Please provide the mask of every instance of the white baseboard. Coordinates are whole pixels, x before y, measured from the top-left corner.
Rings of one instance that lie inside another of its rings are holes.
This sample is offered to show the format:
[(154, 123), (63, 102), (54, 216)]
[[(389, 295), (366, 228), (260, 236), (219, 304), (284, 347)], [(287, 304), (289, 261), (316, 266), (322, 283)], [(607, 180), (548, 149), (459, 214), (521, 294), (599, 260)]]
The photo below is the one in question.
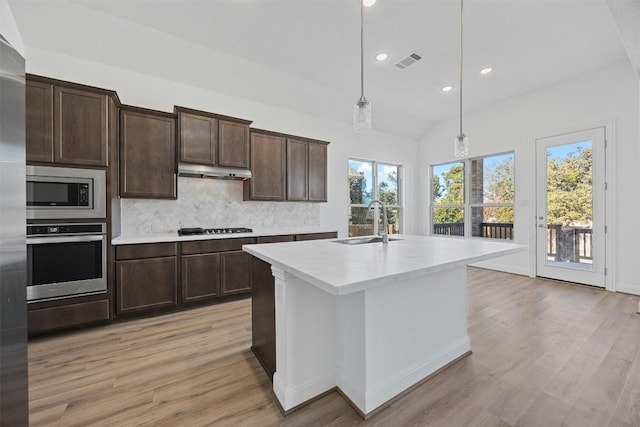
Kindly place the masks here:
[(428, 360), (410, 366), (382, 382), (372, 386), (370, 391), (366, 394), (366, 408), (360, 408), (365, 415), (369, 413), (412, 386), (421, 381), (440, 369), (466, 353), (470, 351), (470, 340), (468, 336), (465, 337), (455, 342), (448, 348), (432, 357)]
[(516, 266), (511, 266), (504, 264), (494, 262), (490, 261), (483, 261), (469, 265), (469, 266), (482, 268), (499, 271), (514, 274), (520, 275), (529, 276), (529, 272), (527, 268), (524, 268)]
[(335, 372), (330, 372), (321, 377), (316, 378), (296, 387), (288, 387), (284, 384), (280, 375), (275, 371), (273, 378), (273, 390), (283, 409), (287, 411), (329, 390), (333, 389), (336, 385), (336, 376)]
[(620, 283), (616, 283), (616, 291), (618, 292), (622, 292), (636, 295), (640, 295), (640, 284)]

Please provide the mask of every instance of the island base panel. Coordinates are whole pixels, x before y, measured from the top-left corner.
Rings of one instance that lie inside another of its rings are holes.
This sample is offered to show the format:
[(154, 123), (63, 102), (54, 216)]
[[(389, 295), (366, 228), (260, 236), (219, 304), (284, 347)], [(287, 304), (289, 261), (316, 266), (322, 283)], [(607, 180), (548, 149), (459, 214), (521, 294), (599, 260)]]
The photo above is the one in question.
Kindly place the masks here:
[(332, 295), (307, 282), (272, 266), (275, 279), (276, 334), (276, 371), (274, 375), (274, 392), (285, 412), (336, 386), (365, 417), (384, 404), (455, 360), (469, 353), (470, 343), (467, 333), (466, 269), (460, 267), (399, 281), (390, 280), (389, 284), (345, 295)]

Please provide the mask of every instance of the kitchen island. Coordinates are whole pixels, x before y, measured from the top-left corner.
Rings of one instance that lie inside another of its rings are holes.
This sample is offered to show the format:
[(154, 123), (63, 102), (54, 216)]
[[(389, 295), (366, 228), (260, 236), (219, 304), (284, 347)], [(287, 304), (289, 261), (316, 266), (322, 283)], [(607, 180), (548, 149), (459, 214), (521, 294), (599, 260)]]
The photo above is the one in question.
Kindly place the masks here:
[[(526, 246), (487, 240), (397, 235), (388, 244), (378, 243), (353, 244), (353, 239), (284, 243), (243, 246), (244, 250), (270, 266), (276, 282), (272, 300), (259, 291), (254, 296), (254, 316), (264, 316), (266, 303), (272, 302), (275, 312), (275, 372), (273, 376), (273, 389), (278, 401), (285, 413), (326, 392), (337, 388), (365, 418), (407, 389), (460, 358), (470, 354), (470, 342), (467, 333), (466, 265), (472, 263), (525, 250)], [(264, 333), (261, 323), (270, 321), (266, 318), (254, 319), (254, 344), (262, 338), (255, 335)]]

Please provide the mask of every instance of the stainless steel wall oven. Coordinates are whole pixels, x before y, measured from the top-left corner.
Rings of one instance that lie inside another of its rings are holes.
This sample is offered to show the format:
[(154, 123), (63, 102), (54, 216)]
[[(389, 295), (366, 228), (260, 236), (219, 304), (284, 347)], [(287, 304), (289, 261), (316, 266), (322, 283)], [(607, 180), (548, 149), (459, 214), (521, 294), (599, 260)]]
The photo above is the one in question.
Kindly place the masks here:
[(32, 224), (27, 226), (27, 301), (32, 302), (56, 299), (76, 296), (103, 293), (107, 291), (106, 255), (107, 245), (106, 223), (84, 223), (82, 224)]

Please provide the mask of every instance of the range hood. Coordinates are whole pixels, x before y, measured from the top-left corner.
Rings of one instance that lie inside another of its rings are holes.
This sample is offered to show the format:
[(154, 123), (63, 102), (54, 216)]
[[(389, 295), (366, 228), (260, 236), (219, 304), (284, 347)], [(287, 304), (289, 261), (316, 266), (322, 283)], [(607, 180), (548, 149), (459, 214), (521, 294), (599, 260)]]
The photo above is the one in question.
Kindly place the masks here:
[(245, 180), (251, 178), (251, 171), (248, 169), (232, 168), (215, 166), (211, 166), (183, 163), (179, 163), (178, 168), (178, 175), (187, 177), (210, 178), (214, 178), (234, 180)]

